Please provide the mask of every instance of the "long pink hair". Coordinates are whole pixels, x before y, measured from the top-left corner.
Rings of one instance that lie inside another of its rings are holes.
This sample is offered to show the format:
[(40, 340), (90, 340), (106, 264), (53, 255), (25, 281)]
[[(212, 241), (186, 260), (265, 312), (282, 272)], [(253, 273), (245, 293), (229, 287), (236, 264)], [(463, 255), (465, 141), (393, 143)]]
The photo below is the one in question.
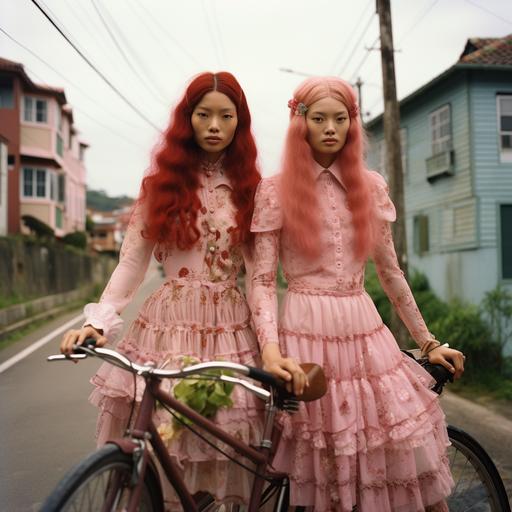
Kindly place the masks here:
[[(371, 192), (363, 157), (365, 138), (358, 111), (356, 94), (352, 87), (342, 79), (335, 77), (316, 77), (305, 79), (294, 92), (294, 99), (308, 107), (317, 101), (329, 97), (339, 100), (346, 106), (350, 116), (350, 124), (345, 144), (336, 157), (336, 162), (341, 170), (342, 179), (347, 189), (347, 200), (355, 231), (355, 254), (357, 258), (366, 259), (371, 249), (373, 236), (372, 219)], [(315, 164), (312, 151), (307, 141), (307, 128), (305, 115), (296, 115), (292, 108), (283, 154), (280, 192), (283, 209), (283, 223), (293, 243), (308, 257), (313, 259), (321, 253), (322, 249), (319, 237), (321, 220), (320, 216), (319, 199), (316, 193), (316, 180), (313, 170)]]

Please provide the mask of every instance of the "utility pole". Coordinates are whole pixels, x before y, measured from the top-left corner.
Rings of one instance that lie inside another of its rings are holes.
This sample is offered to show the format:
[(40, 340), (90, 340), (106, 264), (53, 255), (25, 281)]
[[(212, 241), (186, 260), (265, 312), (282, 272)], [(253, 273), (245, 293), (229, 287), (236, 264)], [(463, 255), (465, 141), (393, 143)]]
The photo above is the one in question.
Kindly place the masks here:
[[(376, 0), (377, 13), (379, 17), (380, 33), (381, 59), (384, 99), (384, 113), (383, 117), (386, 158), (385, 162), (391, 194), (391, 198), (395, 205), (397, 212), (397, 220), (392, 226), (394, 242), (400, 266), (407, 278), (408, 273), (405, 219), (403, 172), (401, 154), (399, 107), (397, 99), (396, 88), (390, 0)], [(407, 330), (392, 307), (391, 327), (400, 346), (404, 347), (408, 338)]]
[(362, 88), (363, 82), (359, 76), (357, 80), (354, 85), (357, 87), (359, 108), (361, 120), (364, 124), (363, 99), (362, 101)]

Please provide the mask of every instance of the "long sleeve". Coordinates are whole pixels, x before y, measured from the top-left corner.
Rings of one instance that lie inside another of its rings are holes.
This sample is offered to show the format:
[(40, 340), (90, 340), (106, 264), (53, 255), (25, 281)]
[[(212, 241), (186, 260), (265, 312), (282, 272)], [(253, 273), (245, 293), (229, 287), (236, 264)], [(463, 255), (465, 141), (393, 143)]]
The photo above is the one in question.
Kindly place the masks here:
[(122, 329), (123, 321), (119, 315), (132, 299), (144, 278), (150, 261), (154, 243), (142, 237), (142, 230), (144, 226), (141, 209), (137, 208), (133, 213), (120, 251), (120, 259), (98, 303), (89, 303), (84, 307), (85, 320), (84, 325), (91, 325), (97, 329), (101, 329), (109, 341), (113, 341)]
[(248, 300), (250, 306), (258, 340), (261, 350), (268, 343), (278, 343), (278, 305), (276, 287), (276, 282), (279, 254), (279, 248), (280, 230), (265, 232), (258, 232), (255, 236), (255, 244), (250, 292)]
[(376, 173), (372, 173), (374, 181), (374, 203), (376, 207), (378, 227), (376, 231), (376, 241), (372, 256), (376, 266), (378, 277), (382, 287), (415, 341), (420, 347), (434, 337), (430, 333), (418, 308), (409, 285), (399, 265), (393, 241), (390, 222), (394, 221), (396, 217), (395, 208), (389, 197), (387, 185), (382, 177)]
[(255, 233), (255, 245), (251, 268), (251, 281), (248, 299), (259, 344), (261, 349), (268, 343), (278, 343), (278, 305), (276, 287), (276, 283), (280, 246), (280, 237), (282, 222), (282, 217), (277, 192), (277, 177), (272, 177), (261, 181), (255, 196), (255, 207), (251, 227), (251, 231)]

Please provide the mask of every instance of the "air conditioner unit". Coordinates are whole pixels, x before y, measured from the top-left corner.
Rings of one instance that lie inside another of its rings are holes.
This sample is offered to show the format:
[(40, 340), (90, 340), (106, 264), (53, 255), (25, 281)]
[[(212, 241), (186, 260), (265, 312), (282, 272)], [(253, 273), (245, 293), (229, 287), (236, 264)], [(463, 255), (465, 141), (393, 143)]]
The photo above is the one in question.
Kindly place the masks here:
[(432, 181), (442, 176), (452, 176), (454, 173), (454, 150), (448, 150), (441, 153), (432, 156), (426, 159), (426, 172), (428, 181)]

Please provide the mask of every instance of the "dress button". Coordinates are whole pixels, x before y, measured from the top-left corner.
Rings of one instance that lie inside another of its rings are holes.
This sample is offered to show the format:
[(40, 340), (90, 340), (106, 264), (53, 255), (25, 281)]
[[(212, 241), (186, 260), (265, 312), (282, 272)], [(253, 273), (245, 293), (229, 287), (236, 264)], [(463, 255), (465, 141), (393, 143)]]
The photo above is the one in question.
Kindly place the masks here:
[(338, 253), (341, 253), (342, 250), (341, 247), (338, 246), (336, 249), (337, 254)]
[(215, 252), (216, 248), (214, 246), (210, 246), (209, 249), (209, 250), (211, 253)]
[(212, 171), (208, 170), (207, 172), (206, 170), (206, 175), (207, 177), (211, 177), (212, 175)]
[(342, 263), (338, 261), (337, 263), (336, 261), (336, 267), (339, 268), (340, 268), (342, 264), (340, 264)]
[(210, 188), (209, 191), (211, 193), (213, 193), (214, 189), (213, 191), (213, 188)]
[(339, 231), (335, 233), (336, 238), (337, 237), (340, 237), (340, 232)]
[(216, 232), (216, 228), (212, 226), (212, 227), (209, 228), (210, 233), (212, 233), (212, 234)]
[(210, 213), (214, 213), (215, 211), (215, 209), (214, 208), (210, 208), (209, 212), (210, 210)]

